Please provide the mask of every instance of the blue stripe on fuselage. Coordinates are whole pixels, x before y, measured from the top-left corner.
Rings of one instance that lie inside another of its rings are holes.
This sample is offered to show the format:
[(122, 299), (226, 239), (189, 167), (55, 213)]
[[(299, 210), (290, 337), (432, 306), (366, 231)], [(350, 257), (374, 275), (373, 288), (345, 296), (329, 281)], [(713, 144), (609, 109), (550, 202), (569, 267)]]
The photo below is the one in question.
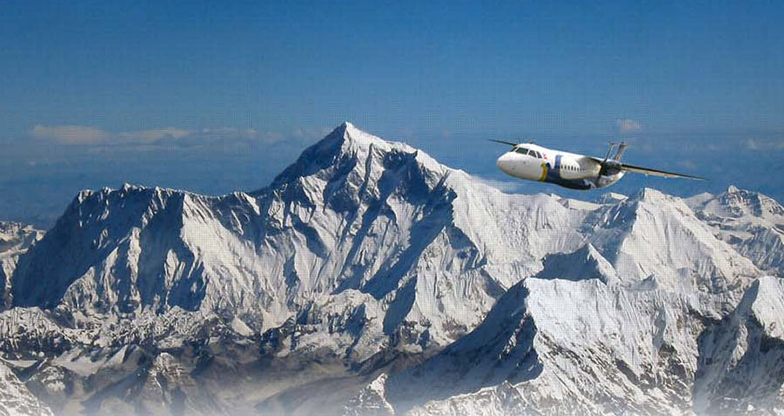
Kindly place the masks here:
[(576, 179), (572, 180), (561, 178), (561, 165), (562, 155), (557, 155), (555, 158), (555, 166), (552, 170), (547, 162), (547, 174), (545, 180), (545, 182), (556, 184), (560, 186), (572, 189), (591, 189), (593, 186), (592, 182), (585, 179)]

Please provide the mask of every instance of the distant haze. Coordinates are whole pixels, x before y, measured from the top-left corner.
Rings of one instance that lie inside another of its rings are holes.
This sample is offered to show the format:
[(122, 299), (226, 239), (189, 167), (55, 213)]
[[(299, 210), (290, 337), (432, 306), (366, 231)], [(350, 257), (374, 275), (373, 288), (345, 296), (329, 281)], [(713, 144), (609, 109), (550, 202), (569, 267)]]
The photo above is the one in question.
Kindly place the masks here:
[(560, 188), (511, 181), (495, 171), (495, 159), (504, 149), (484, 140), (488, 138), (535, 140), (542, 145), (603, 156), (607, 142), (626, 139), (635, 145), (626, 156), (636, 164), (708, 176), (710, 183), (656, 180), (629, 176), (611, 190), (629, 194), (645, 184), (677, 195), (720, 190), (732, 184), (783, 199), (784, 139), (784, 4), (777, 2), (604, 2), (583, 4), (414, 2), (404, 1), (380, 5), (361, 2), (322, 3), (236, 2), (225, 4), (182, 2), (99, 3), (80, 1), (62, 3), (29, 1), (3, 4), (0, 25), (0, 218), (50, 225), (80, 188), (120, 187), (123, 182), (174, 187), (212, 194), (263, 187), (304, 149), (346, 119), (388, 140), (406, 141), (450, 165), (481, 176), (510, 191), (564, 193)]

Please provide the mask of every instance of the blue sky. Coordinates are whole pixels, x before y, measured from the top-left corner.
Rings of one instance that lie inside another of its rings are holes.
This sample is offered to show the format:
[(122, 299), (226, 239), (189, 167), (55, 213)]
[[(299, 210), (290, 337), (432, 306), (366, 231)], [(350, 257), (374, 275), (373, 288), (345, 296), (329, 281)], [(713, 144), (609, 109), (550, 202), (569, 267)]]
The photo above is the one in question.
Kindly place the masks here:
[[(497, 181), (505, 178), (495, 171), (494, 160), (499, 152), (482, 139), (523, 137), (547, 145), (603, 155), (607, 141), (624, 137), (636, 144), (627, 156), (636, 163), (708, 175), (714, 180), (704, 185), (646, 178), (624, 179), (616, 190), (628, 193), (647, 185), (683, 195), (706, 189), (715, 192), (731, 183), (783, 198), (784, 116), (784, 3), (778, 2), (442, 2), (47, 2), (25, 1), (0, 4), (0, 154), (0, 218), (44, 223), (57, 216), (80, 188), (118, 187), (123, 181), (183, 188), (214, 194), (263, 187), (307, 145), (344, 120), (384, 138), (409, 142), (449, 164)], [(519, 184), (520, 192), (566, 192)]]

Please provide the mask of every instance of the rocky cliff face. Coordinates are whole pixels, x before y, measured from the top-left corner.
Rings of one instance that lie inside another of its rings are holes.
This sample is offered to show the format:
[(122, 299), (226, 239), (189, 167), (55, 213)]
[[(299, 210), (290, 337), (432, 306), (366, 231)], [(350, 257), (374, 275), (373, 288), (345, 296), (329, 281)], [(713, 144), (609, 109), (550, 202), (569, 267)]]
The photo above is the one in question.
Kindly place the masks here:
[[(754, 390), (753, 406), (771, 409), (780, 405), (781, 380), (772, 376), (763, 387), (737, 387), (746, 371), (761, 371), (759, 364), (724, 357), (741, 328), (759, 335), (759, 343), (742, 351), (775, 363), (783, 354), (763, 329), (776, 325), (744, 310), (781, 281), (771, 276), (783, 268), (781, 206), (764, 196), (732, 189), (722, 196), (702, 195), (685, 201), (648, 188), (628, 198), (614, 196), (593, 204), (549, 195), (508, 195), (403, 144), (386, 142), (345, 123), (307, 150), (266, 189), (211, 198), (181, 191), (127, 185), (118, 190), (82, 191), (45, 237), (20, 256), (9, 287), (14, 308), (0, 313), (0, 353), (31, 392), (59, 413), (245, 413), (272, 412), (424, 413), (615, 412), (687, 412), (705, 409), (719, 397), (736, 398)], [(782, 313), (780, 304), (765, 301), (765, 307)]]
[(50, 409), (33, 395), (14, 373), (14, 372), (0, 361), (0, 414), (5, 415), (25, 415), (48, 416), (53, 414)]
[(12, 222), (4, 222), (0, 221), (0, 311), (1, 311), (11, 306), (12, 301), (11, 297), (12, 277), (18, 261), (19, 256), (28, 250), (30, 246), (42, 237), (44, 233), (30, 226)]
[(730, 186), (726, 192), (716, 196), (705, 194), (689, 198), (685, 202), (692, 207), (699, 218), (710, 226), (718, 238), (729, 243), (735, 250), (751, 260), (761, 269), (780, 276), (784, 275), (784, 208), (776, 201), (764, 195), (740, 189)]

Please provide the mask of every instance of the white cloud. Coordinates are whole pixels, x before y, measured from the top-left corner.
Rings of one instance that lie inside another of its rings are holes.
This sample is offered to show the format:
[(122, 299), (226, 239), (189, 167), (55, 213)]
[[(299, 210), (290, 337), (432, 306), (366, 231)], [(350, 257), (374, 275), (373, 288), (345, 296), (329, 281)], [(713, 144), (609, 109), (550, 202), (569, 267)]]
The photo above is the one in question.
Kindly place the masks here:
[(677, 165), (682, 168), (684, 168), (688, 170), (697, 170), (697, 165), (691, 160), (685, 159), (677, 162)]
[(753, 151), (777, 151), (784, 150), (784, 140), (778, 139), (769, 139), (747, 138), (745, 144), (747, 149)]
[(642, 131), (642, 125), (637, 121), (630, 119), (616, 119), (616, 127), (620, 133), (629, 133)]
[(269, 131), (260, 135), (260, 138), (262, 142), (269, 144), (280, 142), (284, 140), (285, 138), (283, 134), (275, 132), (269, 132)]
[(269, 145), (283, 143), (306, 144), (319, 140), (332, 130), (325, 128), (298, 129), (287, 133), (230, 127), (213, 127), (194, 130), (176, 127), (167, 127), (114, 133), (96, 127), (84, 126), (49, 126), (37, 125), (29, 131), (31, 137), (64, 145), (100, 146), (104, 151), (111, 146), (119, 151), (152, 150), (162, 147), (199, 148), (219, 146), (223, 150), (240, 146)]
[(291, 136), (295, 139), (302, 141), (308, 141), (320, 139), (324, 137), (332, 131), (332, 129), (324, 127), (319, 128), (304, 128), (306, 129), (298, 128), (291, 132)]
[(197, 142), (204, 143), (235, 139), (248, 140), (259, 138), (269, 141), (278, 141), (283, 137), (274, 133), (266, 133), (260, 136), (258, 130), (248, 129), (240, 129), (228, 127), (206, 128), (199, 130), (192, 130), (174, 127), (168, 127), (117, 133), (112, 133), (95, 127), (85, 126), (48, 126), (36, 125), (30, 132), (30, 136), (39, 139), (52, 141), (66, 145), (123, 145), (127, 146), (156, 144), (165, 142), (169, 143), (189, 141), (191, 146)]
[(128, 132), (118, 133), (117, 138), (122, 140), (131, 141), (148, 142), (165, 139), (180, 139), (194, 133), (189, 130), (172, 127)]
[(100, 129), (94, 127), (66, 125), (60, 126), (48, 126), (36, 125), (31, 131), (31, 136), (39, 139), (52, 140), (62, 144), (73, 145), (95, 144), (103, 142), (111, 138), (110, 134)]
[(52, 140), (62, 144), (70, 145), (113, 144), (132, 143), (136, 142), (143, 143), (151, 142), (164, 139), (180, 139), (192, 135), (192, 131), (173, 127), (127, 132), (123, 132), (115, 134), (106, 131), (95, 127), (85, 126), (66, 125), (58, 126), (48, 126), (36, 125), (30, 132), (31, 136), (35, 138), (47, 140)]
[(242, 139), (253, 139), (259, 137), (259, 132), (254, 129), (241, 129), (230, 127), (219, 127), (215, 128), (204, 128), (193, 134), (195, 136), (206, 138), (221, 139), (241, 138)]

